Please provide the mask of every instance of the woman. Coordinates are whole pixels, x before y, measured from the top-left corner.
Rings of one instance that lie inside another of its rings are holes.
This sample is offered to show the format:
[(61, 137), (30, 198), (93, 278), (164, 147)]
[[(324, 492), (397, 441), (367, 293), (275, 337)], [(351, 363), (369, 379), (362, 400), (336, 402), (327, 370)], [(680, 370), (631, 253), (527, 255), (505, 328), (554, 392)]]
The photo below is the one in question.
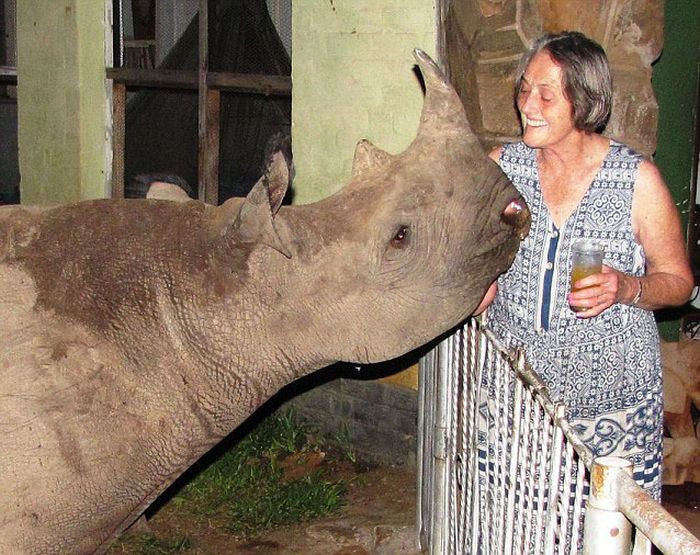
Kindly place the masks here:
[[(509, 346), (524, 346), (529, 361), (548, 386), (553, 399), (566, 402), (569, 420), (595, 456), (615, 455), (633, 461), (635, 480), (660, 500), (663, 408), (658, 334), (652, 310), (663, 307), (686, 303), (694, 285), (676, 207), (657, 168), (633, 150), (600, 134), (610, 114), (612, 91), (608, 61), (602, 47), (578, 32), (566, 32), (541, 37), (524, 56), (516, 84), (517, 105), (523, 125), (523, 141), (498, 147), (491, 153), (529, 204), (533, 225), (510, 270), (499, 278), (497, 295), (488, 310), (487, 323)], [(602, 272), (579, 280), (570, 292), (571, 250), (574, 239), (592, 238), (606, 248)], [(573, 312), (571, 305), (583, 308)]]

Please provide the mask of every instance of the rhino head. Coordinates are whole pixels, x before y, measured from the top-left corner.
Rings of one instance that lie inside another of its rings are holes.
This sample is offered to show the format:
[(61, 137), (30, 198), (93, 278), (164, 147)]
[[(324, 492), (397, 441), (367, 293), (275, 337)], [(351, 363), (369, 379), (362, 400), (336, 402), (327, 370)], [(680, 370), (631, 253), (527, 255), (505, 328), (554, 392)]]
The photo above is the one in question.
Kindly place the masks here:
[(255, 284), (269, 281), (268, 288), (280, 292), (273, 302), (278, 309), (270, 334), (277, 337), (271, 342), (283, 344), (292, 329), (323, 344), (323, 363), (339, 360), (363, 363), (391, 359), (431, 340), (472, 313), (495, 278), (509, 266), (521, 240), (529, 230), (528, 208), (499, 167), (485, 154), (469, 124), (460, 99), (432, 60), (419, 49), (414, 52), (426, 84), (426, 95), (417, 137), (404, 152), (393, 156), (362, 139), (356, 147), (350, 181), (334, 195), (309, 206), (279, 207), (288, 180), (281, 157), (249, 196), (256, 213), (241, 209), (228, 232), (233, 232), (231, 244), (266, 245), (279, 252), (275, 265), (280, 268), (270, 279), (269, 264), (249, 263)]
[(276, 156), (246, 199), (232, 199), (220, 206), (161, 200), (100, 200), (50, 208), (4, 207), (0, 212), (0, 390), (4, 395), (0, 408), (0, 499), (11, 500), (0, 520), (0, 553), (100, 553), (178, 476), (282, 386), (308, 372), (338, 360), (372, 362), (395, 357), (421, 345), (459, 323), (474, 310), (489, 285), (510, 263), (530, 222), (526, 206), (499, 168), (485, 155), (470, 128), (457, 95), (424, 52), (415, 51), (427, 89), (418, 135), (405, 152), (393, 156), (364, 141), (357, 146), (350, 183), (333, 196), (308, 206), (281, 206), (288, 179), (283, 157)]

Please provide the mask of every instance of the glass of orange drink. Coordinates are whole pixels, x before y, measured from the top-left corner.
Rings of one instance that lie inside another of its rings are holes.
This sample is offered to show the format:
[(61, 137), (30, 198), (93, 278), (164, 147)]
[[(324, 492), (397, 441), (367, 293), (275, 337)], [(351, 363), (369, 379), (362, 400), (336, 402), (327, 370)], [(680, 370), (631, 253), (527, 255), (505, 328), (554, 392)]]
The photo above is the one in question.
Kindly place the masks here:
[[(580, 239), (575, 241), (572, 247), (571, 291), (576, 291), (574, 284), (579, 280), (602, 271), (602, 266), (604, 255), (604, 250), (601, 244), (589, 239)], [(571, 306), (572, 310), (577, 311), (585, 310), (585, 307)]]

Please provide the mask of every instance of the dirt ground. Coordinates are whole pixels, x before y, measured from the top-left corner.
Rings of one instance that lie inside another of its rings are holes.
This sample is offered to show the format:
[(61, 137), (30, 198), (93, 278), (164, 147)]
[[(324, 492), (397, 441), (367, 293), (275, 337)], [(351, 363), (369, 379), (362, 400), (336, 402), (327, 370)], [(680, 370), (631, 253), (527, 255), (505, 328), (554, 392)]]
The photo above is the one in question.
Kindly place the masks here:
[(662, 494), (662, 506), (668, 511), (695, 536), (700, 539), (700, 483), (686, 483), (686, 484), (675, 486), (664, 486)]
[[(241, 540), (229, 535), (226, 531), (212, 523), (197, 523), (181, 518), (171, 506), (165, 505), (148, 523), (158, 538), (174, 538), (186, 536), (191, 539), (191, 547), (181, 552), (186, 555), (393, 555), (401, 554), (416, 555), (420, 553), (415, 544), (416, 486), (415, 468), (400, 466), (389, 467), (383, 466), (360, 472), (349, 466), (337, 469), (335, 479), (342, 477), (348, 484), (346, 504), (337, 514), (308, 523), (277, 528), (253, 540)], [(700, 484), (664, 487), (664, 507), (696, 536), (700, 539)], [(135, 555), (141, 552), (117, 547), (110, 551), (110, 555), (121, 553)]]
[[(253, 540), (240, 540), (214, 524), (183, 519), (171, 504), (164, 505), (149, 522), (150, 529), (159, 539), (190, 538), (192, 547), (181, 552), (186, 555), (293, 555), (388, 555), (403, 554), (412, 555), (420, 553), (415, 544), (415, 513), (416, 483), (415, 469), (401, 466), (381, 466), (361, 472), (350, 465), (337, 469), (332, 479), (345, 479), (347, 483), (346, 503), (338, 513), (312, 522), (278, 528), (268, 532)], [(127, 545), (116, 545), (109, 553), (137, 555), (146, 551), (131, 548)]]

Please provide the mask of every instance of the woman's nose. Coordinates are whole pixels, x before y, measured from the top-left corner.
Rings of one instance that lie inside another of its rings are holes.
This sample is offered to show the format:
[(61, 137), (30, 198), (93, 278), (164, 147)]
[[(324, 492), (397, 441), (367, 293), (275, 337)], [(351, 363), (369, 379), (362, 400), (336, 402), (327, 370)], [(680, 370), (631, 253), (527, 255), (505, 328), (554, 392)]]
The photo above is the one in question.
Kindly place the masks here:
[(523, 93), (518, 98), (518, 108), (521, 112), (525, 113), (532, 110), (535, 104), (532, 93)]

